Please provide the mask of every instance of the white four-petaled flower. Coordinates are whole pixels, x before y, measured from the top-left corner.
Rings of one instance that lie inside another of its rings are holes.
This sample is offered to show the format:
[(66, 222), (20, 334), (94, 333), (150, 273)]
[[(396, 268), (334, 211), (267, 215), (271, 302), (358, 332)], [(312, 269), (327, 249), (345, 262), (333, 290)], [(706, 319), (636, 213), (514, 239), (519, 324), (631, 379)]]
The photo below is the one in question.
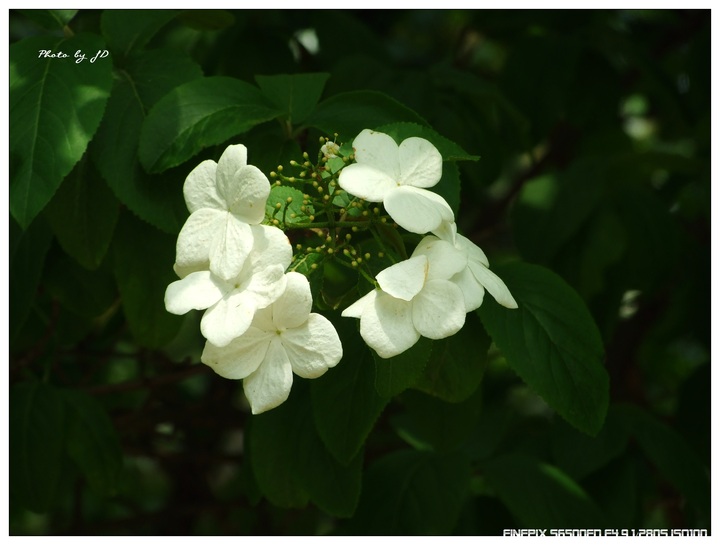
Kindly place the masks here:
[(278, 406), (287, 399), (293, 382), (293, 372), (304, 378), (318, 378), (342, 359), (342, 344), (331, 322), (319, 314), (311, 313), (312, 301), (308, 279), (299, 273), (291, 272), (286, 274), (286, 287), (281, 296), (270, 306), (257, 312), (248, 330), (224, 347), (219, 347), (210, 342), (206, 344), (201, 360), (212, 368), (221, 376), (232, 379), (244, 379), (243, 386), (254, 415)]
[(165, 301), (166, 309), (173, 314), (184, 314), (192, 309), (199, 310), (207, 309), (201, 321), (201, 332), (209, 341), (218, 346), (225, 346), (248, 329), (257, 310), (267, 307), (279, 297), (285, 288), (285, 271), (292, 258), (292, 250), (286, 235), (276, 227), (256, 225), (250, 227), (254, 244), (247, 256), (239, 273), (227, 281), (208, 270), (192, 272), (183, 278), (170, 284), (166, 290)]
[(228, 146), (217, 163), (211, 160), (202, 161), (188, 176), (183, 189), (186, 204), (191, 214), (181, 230), (177, 240), (175, 269), (179, 276), (183, 277), (192, 272), (209, 268), (215, 275), (225, 280), (230, 280), (239, 274), (245, 260), (253, 245), (253, 231), (250, 226), (260, 224), (265, 217), (265, 204), (270, 191), (270, 184), (267, 178), (257, 167), (247, 164), (247, 149), (243, 144)]
[(481, 307), (486, 289), (500, 305), (513, 309), (518, 307), (517, 303), (503, 281), (489, 269), (489, 262), (482, 249), (465, 237), (457, 233), (456, 223), (446, 224), (434, 232), (439, 236), (427, 236), (418, 245), (412, 255), (426, 255), (431, 262), (442, 258), (453, 252), (461, 259), (465, 259), (466, 265), (450, 278), (461, 290), (464, 296), (466, 313)]
[(427, 189), (436, 185), (442, 176), (442, 156), (430, 142), (418, 137), (407, 138), (399, 145), (387, 134), (365, 129), (355, 138), (353, 145), (356, 163), (347, 166), (341, 171), (338, 182), (343, 189), (356, 196), (371, 202), (382, 202), (387, 212), (398, 225), (412, 232), (422, 234), (433, 231), (444, 222), (454, 222), (454, 215), (448, 203), (439, 195)]
[(466, 265), (466, 259), (449, 247), (440, 247), (431, 255), (418, 255), (389, 267), (375, 277), (380, 287), (368, 293), (342, 312), (342, 316), (360, 318), (360, 332), (365, 342), (383, 358), (389, 358), (398, 355), (413, 346), (421, 336), (437, 340), (453, 335), (459, 331), (464, 324), (466, 315), (463, 295), (461, 289), (449, 279)]

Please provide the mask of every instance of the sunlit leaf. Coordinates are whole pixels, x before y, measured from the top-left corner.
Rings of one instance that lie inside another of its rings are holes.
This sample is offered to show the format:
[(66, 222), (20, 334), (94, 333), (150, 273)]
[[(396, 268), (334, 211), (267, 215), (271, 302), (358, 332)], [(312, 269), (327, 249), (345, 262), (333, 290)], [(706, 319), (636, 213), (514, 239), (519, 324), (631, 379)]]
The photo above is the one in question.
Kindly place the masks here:
[(137, 156), (141, 127), (151, 107), (164, 95), (181, 84), (202, 77), (200, 67), (183, 54), (170, 49), (157, 49), (135, 55), (118, 74), (103, 120), (90, 147), (91, 155), (98, 169), (118, 199), (142, 219), (169, 233), (178, 233), (188, 214), (182, 193), (183, 174), (172, 176), (149, 176), (143, 170)]
[(265, 95), (277, 108), (281, 110), (291, 123), (296, 124), (302, 123), (312, 111), (320, 98), (329, 74), (323, 73), (308, 73), (304, 74), (263, 76), (259, 75), (255, 76), (256, 82)]
[(257, 125), (277, 117), (279, 113), (257, 88), (240, 80), (226, 77), (216, 76), (191, 81), (172, 90), (151, 108), (140, 133), (139, 152), (140, 161), (148, 172), (157, 173), (184, 162), (206, 147), (221, 143), (232, 137), (247, 131)]
[(63, 179), (81, 158), (102, 117), (112, 82), (112, 60), (107, 58), (76, 63), (74, 58), (46, 58), (39, 55), (39, 51), (80, 51), (95, 52), (103, 49), (104, 45), (99, 37), (91, 34), (80, 34), (68, 39), (63, 39), (41, 36), (24, 39), (10, 46), (10, 130), (12, 137), (10, 144), (10, 211), (24, 230), (52, 198)]

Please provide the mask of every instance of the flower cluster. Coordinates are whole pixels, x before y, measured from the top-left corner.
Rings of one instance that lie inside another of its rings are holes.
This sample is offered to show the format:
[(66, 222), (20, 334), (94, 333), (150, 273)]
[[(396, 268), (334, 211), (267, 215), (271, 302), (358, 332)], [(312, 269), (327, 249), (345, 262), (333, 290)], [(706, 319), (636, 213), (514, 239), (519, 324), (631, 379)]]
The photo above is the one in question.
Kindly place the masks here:
[(192, 309), (205, 311), (201, 321), (201, 333), (208, 340), (201, 360), (224, 376), (244, 379), (243, 388), (255, 414), (274, 408), (287, 399), (292, 383), (292, 371), (303, 377), (318, 377), (342, 358), (342, 347), (335, 329), (323, 317), (309, 313), (312, 303), (308, 281), (304, 276), (285, 272), (292, 258), (292, 250), (287, 236), (277, 227), (260, 225), (265, 216), (265, 203), (270, 192), (270, 182), (260, 170), (247, 163), (247, 149), (242, 144), (227, 147), (218, 162), (205, 160), (189, 174), (184, 185), (184, 195), (190, 214), (177, 239), (175, 271), (181, 279), (168, 286), (165, 297), (166, 308), (171, 313), (184, 314)]
[(422, 240), (409, 259), (392, 265), (376, 276), (378, 287), (344, 310), (342, 316), (360, 318), (360, 332), (365, 342), (383, 358), (396, 356), (412, 346), (423, 336), (432, 339), (441, 339), (456, 334), (464, 324), (466, 313), (480, 307), (486, 289), (503, 306), (517, 309), (517, 304), (502, 280), (489, 270), (489, 263), (483, 251), (468, 239), (458, 234), (452, 209), (441, 196), (426, 189), (436, 185), (442, 176), (442, 156), (429, 141), (415, 137), (407, 138), (398, 146), (389, 135), (365, 129), (354, 141), (356, 163), (341, 170), (338, 184), (345, 190), (372, 202), (382, 202), (395, 223), (409, 231), (420, 234), (433, 233)]
[[(458, 233), (452, 209), (442, 197), (431, 190), (442, 178), (443, 158), (430, 141), (413, 136), (397, 144), (390, 135), (366, 129), (354, 139), (352, 149), (322, 139), (317, 165), (312, 165), (306, 152), (303, 163), (289, 163), (302, 170), (297, 178), (284, 176), (282, 166), (270, 174), (276, 185), (301, 186), (317, 196), (282, 187), (265, 210), (273, 189), (262, 171), (247, 163), (247, 149), (242, 145), (228, 146), (217, 163), (205, 160), (188, 175), (183, 192), (190, 214), (177, 239), (175, 270), (180, 279), (167, 286), (165, 301), (167, 311), (177, 314), (204, 309), (200, 330), (207, 341), (200, 360), (225, 378), (240, 379), (254, 414), (274, 408), (287, 399), (293, 382), (293, 373), (305, 378), (318, 378), (341, 360), (343, 352), (338, 334), (329, 319), (312, 312), (313, 301), (308, 276), (318, 269), (318, 260), (332, 260), (360, 272), (375, 288), (342, 310), (342, 316), (359, 318), (361, 338), (382, 358), (391, 358), (410, 348), (422, 337), (441, 340), (458, 332), (464, 325), (466, 314), (480, 307), (486, 290), (503, 306), (516, 309), (517, 304), (501, 279), (490, 270), (487, 257), (477, 245)], [(375, 275), (367, 268), (370, 252), (359, 252), (350, 241), (358, 230), (370, 231), (384, 249), (380, 226), (384, 224), (424, 236), (408, 259), (390, 256), (391, 264)], [(319, 246), (298, 244), (295, 256), (287, 236), (278, 226), (288, 229), (303, 229), (323, 240)], [(282, 222), (274, 216), (282, 209)]]

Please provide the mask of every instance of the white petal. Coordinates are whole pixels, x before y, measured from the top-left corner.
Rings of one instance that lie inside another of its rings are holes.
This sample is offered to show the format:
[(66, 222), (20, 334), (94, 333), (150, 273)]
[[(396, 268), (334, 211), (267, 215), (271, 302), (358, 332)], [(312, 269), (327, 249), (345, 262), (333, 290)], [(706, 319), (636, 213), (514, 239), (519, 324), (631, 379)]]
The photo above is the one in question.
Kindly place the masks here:
[(469, 267), (472, 273), (475, 277), (495, 299), (501, 305), (511, 309), (518, 308), (517, 302), (515, 301), (504, 282), (498, 276), (485, 266), (479, 263), (470, 262)]
[(167, 287), (165, 295), (165, 305), (168, 312), (175, 314), (182, 315), (193, 309), (198, 310), (206, 309), (217, 303), (223, 296), (228, 288), (208, 271), (201, 271), (192, 273), (180, 280), (173, 282)]
[(278, 330), (273, 321), (273, 314), (272, 305), (259, 310), (255, 313), (251, 327), (254, 327), (261, 330), (275, 334)]
[(214, 370), (218, 375), (231, 379), (243, 379), (255, 371), (263, 360), (267, 352), (270, 343), (274, 335), (251, 326), (244, 334), (234, 340), (225, 347), (218, 347), (207, 341), (201, 357), (202, 362)]
[(360, 330), (361, 335), (367, 344), (377, 352), (380, 357), (389, 358), (400, 354), (415, 344), (419, 340), (420, 335), (412, 324), (412, 303), (397, 299), (381, 291), (371, 305), (366, 306), (361, 317)]
[(223, 202), (229, 204), (226, 191), (228, 186), (232, 186), (235, 177), (235, 173), (243, 167), (247, 165), (247, 148), (241, 144), (231, 145), (226, 148), (218, 161), (216, 178), (217, 182), (218, 193), (223, 198)]
[(281, 265), (284, 270), (288, 267), (292, 258), (292, 248), (289, 239), (282, 230), (275, 226), (255, 225), (250, 225), (253, 236), (253, 247), (248, 257), (248, 266), (253, 270), (262, 270), (272, 265)]
[(383, 291), (394, 297), (406, 301), (410, 301), (422, 289), (427, 275), (428, 267), (428, 260), (425, 255), (416, 256), (393, 265), (385, 269), (378, 274), (376, 278), (378, 283)]
[(338, 181), (341, 188), (351, 194), (371, 202), (382, 202), (389, 191), (397, 187), (397, 183), (395, 179), (383, 171), (369, 164), (364, 164), (356, 163), (345, 167), (341, 172)]
[(280, 329), (296, 328), (302, 325), (308, 320), (312, 307), (312, 296), (308, 279), (302, 274), (295, 272), (290, 272), (285, 275), (286, 281), (286, 286), (284, 291), (276, 301), (272, 304), (274, 325)]
[(245, 222), (251, 224), (258, 224), (263, 221), (265, 214), (265, 205), (271, 189), (270, 183), (266, 176), (255, 166), (247, 165), (236, 171), (231, 179), (227, 180), (227, 184), (219, 187), (220, 194), (224, 196), (229, 210)]
[(269, 347), (264, 360), (258, 369), (244, 380), (243, 384), (245, 395), (250, 403), (253, 414), (259, 414), (276, 407), (283, 403), (288, 397), (293, 383), (292, 368), (287, 355), (279, 339), (273, 339)]
[(396, 223), (407, 230), (414, 233), (423, 234), (433, 231), (439, 227), (443, 221), (454, 221), (454, 216), (452, 210), (445, 200), (437, 194), (427, 190), (410, 186), (401, 186), (392, 190), (385, 196), (384, 205), (387, 211)]
[(467, 259), (464, 253), (456, 248), (449, 242), (441, 240), (434, 236), (428, 236), (421, 241), (413, 252), (412, 256), (424, 255), (427, 257), (429, 268), (428, 266), (427, 280), (436, 279), (449, 279), (456, 274), (466, 268), (467, 264)]
[(474, 261), (482, 264), (486, 267), (489, 267), (489, 262), (485, 254), (481, 248), (471, 241), (462, 235), (456, 234), (455, 246), (467, 254), (469, 261)]
[(398, 145), (393, 138), (386, 134), (370, 130), (371, 129), (365, 129), (354, 139), (353, 144), (355, 159), (357, 163), (367, 165), (375, 168), (389, 176), (393, 181), (397, 182), (400, 177), (399, 149)]
[(366, 306), (374, 304), (374, 301), (378, 294), (378, 290), (374, 290), (367, 293), (344, 310), (341, 314), (342, 317), (361, 318), (363, 312)]
[(226, 280), (230, 280), (239, 274), (254, 243), (253, 233), (249, 225), (245, 223), (230, 213), (225, 213), (225, 219), (210, 244), (209, 260), (211, 272)]
[(421, 292), (413, 301), (412, 317), (414, 326), (420, 334), (431, 339), (441, 339), (453, 335), (459, 331), (464, 324), (466, 315), (463, 295), (458, 286), (447, 280), (430, 280), (425, 286)]
[(457, 226), (455, 222), (443, 221), (438, 228), (432, 231), (437, 237), (441, 239), (449, 242), (454, 245), (456, 244)]
[(208, 208), (202, 208), (192, 213), (186, 221), (179, 234), (176, 245), (176, 263), (180, 270), (206, 268), (209, 263), (210, 249), (214, 241), (225, 227), (227, 212)]
[(270, 305), (278, 299), (286, 288), (286, 280), (284, 272), (284, 268), (280, 265), (274, 265), (262, 270), (255, 271), (245, 289), (246, 294), (253, 297), (256, 308), (261, 309)]
[(442, 176), (442, 156), (432, 143), (422, 138), (411, 137), (404, 140), (399, 147), (400, 177), (398, 181), (402, 185), (408, 185), (416, 187), (427, 188), (436, 185)]
[(316, 378), (324, 374), (328, 368), (333, 367), (339, 362), (343, 354), (341, 341), (334, 327), (330, 321), (321, 315), (313, 313), (302, 326), (284, 331), (280, 336), (291, 363), (293, 371), (301, 377), (311, 379)]
[(229, 295), (219, 301), (205, 312), (201, 321), (201, 332), (205, 338), (217, 347), (225, 347), (232, 341), (246, 332), (252, 322), (257, 307), (254, 296), (243, 292)]
[(210, 208), (220, 210), (226, 210), (225, 202), (218, 193), (216, 186), (216, 179), (217, 163), (211, 160), (205, 160), (192, 170), (187, 177), (183, 187), (183, 193), (188, 210), (192, 213), (202, 208)]
[(183, 278), (192, 273), (205, 270), (209, 270), (209, 261), (202, 263), (197, 263), (192, 265), (182, 266), (177, 263), (173, 264), (173, 269), (179, 278)]
[(468, 267), (451, 278), (451, 281), (459, 287), (463, 295), (465, 303), (465, 309), (466, 313), (475, 310), (480, 307), (484, 299), (485, 289), (477, 280)]

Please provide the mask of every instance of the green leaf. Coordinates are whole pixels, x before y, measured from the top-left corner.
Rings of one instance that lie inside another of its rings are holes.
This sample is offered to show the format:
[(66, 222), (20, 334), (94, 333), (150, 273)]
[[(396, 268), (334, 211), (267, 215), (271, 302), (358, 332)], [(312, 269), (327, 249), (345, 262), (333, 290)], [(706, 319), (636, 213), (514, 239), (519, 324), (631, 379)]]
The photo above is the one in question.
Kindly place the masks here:
[(302, 151), (297, 141), (288, 137), (280, 123), (275, 124), (270, 123), (255, 127), (250, 132), (243, 136), (243, 143), (248, 147), (248, 162), (267, 174), (277, 169), (279, 165), (283, 165), (287, 170), (283, 173), (288, 176), (299, 174), (300, 170), (295, 167), (287, 168), (291, 160), (296, 160), (302, 163)]
[(48, 265), (48, 272), (43, 280), (43, 286), (65, 307), (71, 311), (85, 317), (90, 318), (98, 317), (107, 310), (117, 300), (117, 292), (115, 281), (109, 268), (104, 266), (95, 271), (91, 272), (81, 266), (74, 260), (64, 255)]
[(36, 512), (45, 512), (52, 506), (58, 493), (61, 477), (66, 428), (65, 407), (62, 398), (56, 389), (46, 384), (38, 382), (25, 382), (17, 384), (10, 388), (9, 400), (10, 490), (15, 499), (28, 508)]
[[(94, 52), (103, 49), (103, 44), (98, 36), (83, 34), (67, 39), (60, 39), (41, 36), (24, 39), (10, 46), (10, 132), (12, 136), (10, 143), (10, 211), (24, 230), (51, 199), (62, 181), (80, 159), (101, 120), (112, 82), (111, 72), (112, 64), (109, 58), (101, 59), (93, 63), (86, 62), (76, 63), (72, 57), (74, 51)], [(39, 50), (68, 51), (69, 58), (38, 58)]]
[(307, 492), (298, 484), (298, 477), (295, 471), (295, 457), (301, 438), (298, 432), (304, 424), (299, 414), (287, 410), (290, 399), (279, 407), (252, 419), (248, 428), (248, 455), (256, 482), (263, 495), (273, 504), (285, 508), (303, 508), (309, 500)]
[(477, 390), (473, 396), (460, 403), (449, 403), (419, 392), (411, 391), (405, 392), (401, 397), (401, 401), (406, 411), (391, 418), (391, 423), (401, 437), (414, 447), (420, 450), (432, 450), (436, 452), (451, 452), (468, 439), (478, 425), (482, 408), (482, 398), (481, 391)]
[(518, 527), (542, 529), (552, 528), (561, 529), (588, 528), (602, 528), (606, 526), (603, 515), (599, 508), (581, 487), (558, 468), (522, 454), (510, 454), (493, 459), (482, 466), (484, 477), (516, 519)]
[(44, 220), (35, 222), (24, 232), (17, 223), (10, 217), (9, 240), (9, 277), (12, 287), (9, 291), (9, 340), (13, 340), (27, 319), (35, 298), (45, 262), (45, 257), (53, 239), (52, 231)]
[[(295, 469), (298, 475), (298, 480), (308, 493), (310, 500), (326, 513), (338, 517), (349, 517), (353, 515), (358, 505), (361, 489), (363, 458), (362, 450), (346, 464), (340, 464), (330, 452), (323, 445), (313, 428), (309, 424), (307, 433), (313, 443), (300, 453), (299, 462)], [(312, 416), (305, 413), (307, 418)]]
[(176, 172), (163, 176), (149, 176), (142, 169), (137, 156), (140, 130), (150, 108), (165, 94), (183, 83), (203, 77), (200, 67), (184, 54), (174, 50), (160, 49), (141, 53), (130, 60), (123, 70), (119, 71), (103, 120), (90, 147), (92, 159), (118, 199), (141, 218), (162, 230), (174, 234), (178, 233), (188, 214), (182, 193), (183, 177)]
[(312, 253), (295, 254), (291, 263), (287, 271), (294, 271), (302, 274), (308, 277), (310, 277), (313, 271), (312, 266), (313, 264), (317, 264), (323, 260), (325, 256), (321, 253), (317, 252), (310, 252)]
[(638, 407), (627, 405), (622, 405), (622, 416), (629, 421), (632, 434), (649, 460), (654, 464), (663, 476), (685, 496), (687, 500), (709, 520), (711, 501), (711, 492), (709, 472), (700, 460), (697, 454), (690, 446), (683, 436)]
[(337, 366), (321, 377), (311, 382), (312, 407), (315, 425), (319, 435), (327, 448), (340, 463), (347, 464), (357, 455), (387, 403), (388, 399), (379, 396), (375, 388), (375, 376), (371, 354), (358, 332), (356, 323), (345, 318), (333, 322), (342, 340), (344, 356)]
[(375, 385), (379, 395), (386, 398), (391, 398), (417, 383), (421, 376), (429, 358), (433, 342), (426, 338), (422, 337), (413, 347), (398, 355), (387, 359), (383, 359), (373, 352), (376, 375)]
[[(266, 216), (270, 219), (276, 219), (280, 222), (277, 226), (281, 229), (285, 230), (286, 225), (291, 225), (299, 223), (307, 223), (311, 221), (309, 216), (315, 212), (311, 204), (303, 205), (304, 196), (302, 192), (292, 187), (284, 186), (275, 186), (273, 185), (265, 205), (266, 209)], [(304, 212), (301, 208), (305, 208)]]
[(319, 100), (329, 75), (325, 73), (303, 73), (305, 74), (261, 76), (256, 74), (255, 79), (258, 85), (268, 99), (286, 116), (290, 123), (295, 124), (302, 123), (314, 109)]
[(76, 464), (94, 490), (102, 494), (111, 494), (116, 491), (122, 466), (122, 453), (119, 440), (111, 421), (102, 405), (89, 395), (77, 390), (59, 390), (65, 403), (67, 419), (67, 450), (70, 457)]
[(46, 10), (28, 9), (19, 9), (18, 11), (44, 28), (48, 30), (52, 30), (63, 29), (74, 17), (77, 14), (78, 10), (54, 10), (50, 9)]
[(543, 267), (521, 263), (514, 263), (493, 269), (503, 279), (519, 305), (519, 309), (506, 309), (488, 297), (478, 311), (486, 329), (518, 375), (567, 421), (585, 433), (594, 435), (601, 429), (608, 406), (609, 379), (603, 364), (604, 350), (598, 329), (581, 298), (557, 275)]
[(423, 375), (414, 387), (422, 391), (452, 403), (457, 403), (465, 400), (475, 391), (481, 383), (487, 361), (487, 352), (491, 341), (475, 313), (469, 313), (466, 318), (466, 322), (462, 329), (457, 334), (447, 338), (433, 342), (430, 357)]
[(561, 420), (554, 422), (552, 438), (552, 447), (553, 457), (559, 467), (576, 480), (581, 480), (608, 464), (612, 460), (624, 453), (629, 439), (629, 428), (624, 416), (615, 407), (611, 407), (604, 425), (596, 437), (590, 437), (577, 431)]
[(337, 132), (341, 141), (351, 140), (365, 128), (372, 128), (393, 122), (402, 121), (407, 121), (427, 126), (427, 122), (416, 113), (389, 96), (375, 91), (353, 91), (335, 95), (318, 104), (314, 111), (304, 124), (320, 129), (328, 135), (332, 135)]
[(337, 462), (323, 444), (314, 427), (307, 384), (296, 378), (290, 398), (279, 407), (253, 418), (249, 434), (250, 458), (256, 480), (263, 494), (274, 504), (283, 507), (302, 507), (309, 500), (325, 511), (336, 516), (350, 516), (354, 511), (360, 494), (362, 459), (361, 452), (346, 466)]
[(191, 81), (172, 90), (153, 106), (144, 123), (140, 134), (139, 153), (141, 162), (148, 172), (157, 173), (184, 162), (206, 147), (222, 143), (232, 137), (243, 133), (257, 125), (275, 118), (280, 114), (256, 87), (236, 79), (218, 76)]
[(173, 271), (175, 252), (175, 238), (160, 232), (125, 213), (120, 219), (112, 248), (114, 271), (121, 297), (123, 309), (130, 329), (139, 344), (149, 347), (159, 347), (170, 341), (177, 334), (182, 322), (181, 317), (170, 314), (165, 310), (164, 299), (165, 290), (170, 283), (177, 279)]
[(155, 34), (178, 14), (178, 10), (135, 10), (126, 9), (122, 10), (104, 10), (101, 19), (101, 29), (108, 46), (112, 53), (122, 57), (127, 56), (131, 51), (142, 49)]
[(106, 253), (113, 235), (119, 212), (119, 203), (90, 162), (83, 159), (65, 180), (46, 208), (46, 217), (64, 251), (89, 271), (98, 268)]
[(469, 490), (470, 464), (461, 454), (441, 455), (411, 450), (403, 450), (394, 452), (380, 459), (368, 468), (363, 484), (363, 493), (351, 529), (353, 534), (370, 535), (449, 535), (456, 523)]

